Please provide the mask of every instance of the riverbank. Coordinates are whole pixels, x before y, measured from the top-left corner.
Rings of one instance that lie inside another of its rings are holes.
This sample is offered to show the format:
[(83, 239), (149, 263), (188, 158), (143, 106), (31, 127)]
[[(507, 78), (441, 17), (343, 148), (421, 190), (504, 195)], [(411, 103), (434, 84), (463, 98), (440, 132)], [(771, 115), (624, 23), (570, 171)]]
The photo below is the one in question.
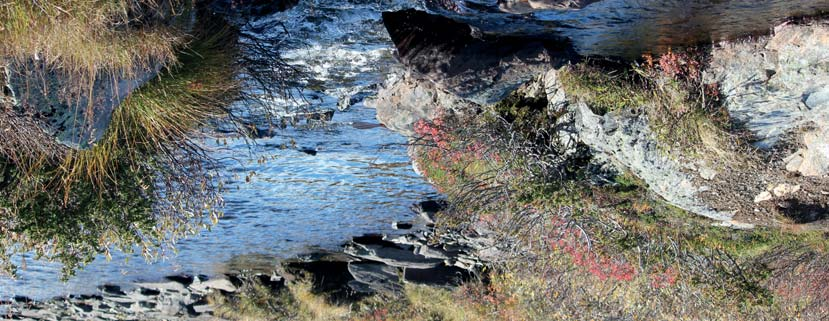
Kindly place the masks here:
[[(414, 132), (411, 153), (418, 170), (447, 195), (454, 208), (442, 222), (450, 227), (482, 222), (490, 223), (500, 239), (516, 240), (511, 257), (493, 266), (487, 285), (479, 289), (485, 300), (466, 297), (466, 302), (498, 320), (668, 319), (697, 320), (783, 319), (818, 320), (826, 317), (826, 225), (829, 185), (823, 165), (829, 159), (814, 149), (825, 125), (823, 91), (829, 84), (825, 67), (828, 29), (825, 19), (798, 19), (777, 26), (772, 34), (650, 54), (632, 62), (596, 58), (549, 65), (494, 103), (476, 99), (477, 88), (455, 86), (454, 74), (426, 74), (415, 64), (408, 75), (386, 86), (375, 103), (382, 122)], [(422, 90), (437, 98), (419, 106), (418, 114), (430, 116), (415, 122), (392, 112), (423, 96)], [(463, 51), (434, 49), (433, 56), (457, 54), (474, 60)], [(473, 40), (479, 48), (494, 38), (478, 37)], [(398, 19), (418, 21), (417, 15), (402, 15)], [(397, 46), (418, 46), (402, 40)], [(540, 68), (531, 60), (522, 66)], [(523, 64), (520, 59), (509, 62), (513, 66)]]
[[(429, 227), (420, 232), (356, 237), (339, 251), (323, 251), (280, 264), (276, 273), (234, 273), (210, 279), (201, 275), (169, 278), (169, 282), (139, 285), (134, 289), (103, 286), (97, 296), (35, 302), (20, 298), (35, 318), (118, 318), (222, 318), (236, 320), (583, 320), (588, 319), (659, 320), (821, 320), (827, 318), (827, 212), (829, 197), (825, 148), (827, 109), (829, 26), (824, 18), (792, 19), (762, 36), (733, 39), (709, 45), (655, 48), (646, 54), (629, 47), (612, 48), (612, 52), (637, 53), (632, 60), (583, 56), (578, 45), (560, 37), (539, 37), (542, 23), (524, 16), (527, 28), (500, 28), (519, 19), (497, 13), (474, 15), (478, 7), (447, 6), (455, 1), (429, 1), (449, 12), (404, 10), (382, 15), (406, 72), (391, 79), (366, 104), (377, 108), (377, 118), (387, 127), (410, 136), (409, 153), (417, 170), (447, 197), (447, 206), (438, 211), (417, 210), (421, 221), (395, 223), (395, 228)], [(303, 157), (325, 157), (327, 145), (296, 148)], [(775, 14), (772, 5), (757, 10)]]
[(96, 294), (76, 295), (39, 301), (20, 296), (0, 304), (6, 312), (5, 317), (16, 320), (226, 320), (263, 320), (292, 319), (315, 320), (324, 315), (354, 318), (354, 313), (344, 306), (352, 303), (367, 304), (366, 299), (383, 297), (396, 298), (411, 292), (441, 291), (481, 277), (488, 260), (495, 260), (500, 253), (490, 231), (484, 230), (435, 234), (432, 225), (436, 213), (442, 210), (442, 202), (431, 200), (413, 205), (416, 216), (415, 221), (395, 223), (395, 228), (410, 231), (396, 236), (372, 234), (356, 237), (342, 246), (341, 250), (313, 252), (277, 264), (271, 274), (264, 274), (251, 271), (209, 278), (203, 275), (177, 275), (153, 282), (140, 282), (128, 285), (101, 285)]

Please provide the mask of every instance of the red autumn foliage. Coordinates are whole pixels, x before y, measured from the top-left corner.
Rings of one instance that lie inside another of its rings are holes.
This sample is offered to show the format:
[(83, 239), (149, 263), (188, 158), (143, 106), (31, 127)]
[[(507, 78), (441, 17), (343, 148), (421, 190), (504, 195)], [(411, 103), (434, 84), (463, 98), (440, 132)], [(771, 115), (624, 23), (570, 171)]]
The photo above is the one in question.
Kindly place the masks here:
[(380, 309), (375, 309), (369, 317), (371, 318), (366, 321), (385, 321), (390, 320), (389, 317), (389, 310), (385, 308), (378, 308)]
[[(428, 150), (425, 155), (427, 160), (432, 168), (440, 170), (447, 173), (458, 172), (452, 166), (475, 160), (491, 159), (497, 162), (502, 158), (496, 153), (492, 152), (488, 146), (479, 141), (466, 142), (458, 138), (448, 124), (442, 117), (438, 117), (430, 122), (422, 119), (418, 121), (414, 125), (414, 130), (416, 135), (424, 145), (428, 146)], [(455, 180), (455, 176), (450, 176), (447, 183), (453, 183)]]
[(669, 49), (668, 52), (659, 57), (658, 64), (663, 73), (668, 76), (677, 78), (698, 79), (701, 74), (701, 63), (695, 54), (689, 53), (688, 51), (678, 52)]
[(660, 273), (653, 274), (651, 277), (651, 287), (657, 289), (669, 287), (675, 285), (677, 281), (678, 275), (678, 271), (672, 267), (669, 267)]
[(565, 227), (564, 221), (559, 218), (553, 218), (553, 225), (559, 227), (559, 236), (549, 241), (550, 246), (553, 250), (567, 254), (575, 265), (586, 268), (588, 272), (602, 280), (631, 281), (637, 274), (636, 269), (629, 263), (619, 260), (615, 260), (609, 257), (601, 255), (592, 251), (588, 245), (581, 241), (581, 230), (574, 227)]

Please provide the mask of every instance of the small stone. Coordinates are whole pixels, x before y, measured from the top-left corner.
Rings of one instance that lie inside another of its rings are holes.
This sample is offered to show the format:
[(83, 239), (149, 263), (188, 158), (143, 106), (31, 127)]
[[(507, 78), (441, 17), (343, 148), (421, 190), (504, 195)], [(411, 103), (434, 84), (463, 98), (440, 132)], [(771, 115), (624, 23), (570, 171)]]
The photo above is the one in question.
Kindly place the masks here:
[(803, 101), (806, 106), (810, 109), (815, 109), (821, 107), (825, 107), (829, 106), (829, 88), (823, 88), (825, 89), (815, 91), (804, 95)]
[(754, 199), (755, 204), (756, 203), (759, 203), (771, 200), (773, 199), (773, 197), (771, 193), (767, 191), (764, 191), (756, 196)]
[(796, 152), (790, 156), (785, 159), (784, 162), (786, 162), (786, 170), (790, 172), (798, 172), (800, 168), (803, 163), (804, 159), (800, 152)]
[(181, 292), (185, 291), (185, 286), (181, 283), (173, 281), (169, 282), (147, 283), (136, 283), (136, 285), (143, 288), (155, 290), (170, 291), (174, 291)]
[(778, 197), (784, 197), (784, 196), (796, 193), (801, 189), (800, 185), (794, 185), (786, 184), (784, 183), (777, 186), (772, 190), (773, 194)]
[(204, 305), (194, 305), (192, 306), (193, 310), (197, 313), (202, 314), (213, 311), (213, 309), (210, 305), (206, 304), (202, 304)]
[(699, 170), (699, 174), (703, 179), (708, 180), (712, 180), (718, 173), (715, 171), (709, 168), (705, 167), (701, 167)]
[(392, 225), (393, 228), (399, 230), (407, 230), (412, 228), (413, 226), (413, 224), (408, 222), (394, 222)]
[(235, 292), (237, 289), (229, 280), (225, 279), (214, 279), (206, 281), (201, 283), (205, 288), (212, 289), (216, 289), (221, 290), (227, 292)]

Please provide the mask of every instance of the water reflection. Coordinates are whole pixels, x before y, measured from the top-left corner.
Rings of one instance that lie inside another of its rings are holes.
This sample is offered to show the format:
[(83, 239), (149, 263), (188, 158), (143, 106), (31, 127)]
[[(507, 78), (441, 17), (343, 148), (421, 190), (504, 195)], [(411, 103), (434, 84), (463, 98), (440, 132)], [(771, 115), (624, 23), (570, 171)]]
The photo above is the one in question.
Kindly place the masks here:
[(465, 1), (467, 10), (458, 13), (434, 7), (430, 8), (494, 33), (529, 34), (541, 37), (557, 35), (570, 38), (579, 53), (586, 56), (615, 56), (625, 58), (637, 58), (647, 52), (655, 53), (664, 52), (669, 48), (708, 43), (751, 35), (768, 34), (774, 26), (792, 17), (811, 16), (829, 13), (829, 0), (767, 0), (763, 1), (745, 0), (605, 0), (591, 3), (578, 10), (532, 9), (516, 14), (502, 12), (497, 0), (481, 1)]

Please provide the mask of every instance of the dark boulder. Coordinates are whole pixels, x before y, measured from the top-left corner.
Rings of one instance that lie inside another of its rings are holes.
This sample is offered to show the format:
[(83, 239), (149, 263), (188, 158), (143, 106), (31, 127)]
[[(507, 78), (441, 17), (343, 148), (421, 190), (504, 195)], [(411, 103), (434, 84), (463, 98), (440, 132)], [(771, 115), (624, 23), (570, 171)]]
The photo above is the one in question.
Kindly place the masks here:
[(398, 56), (401, 62), (421, 77), (437, 83), (445, 90), (479, 104), (493, 103), (501, 100), (520, 85), (551, 67), (557, 67), (568, 61), (576, 59), (577, 55), (568, 41), (549, 33), (543, 36), (521, 34), (521, 28), (516, 28), (516, 34), (492, 33), (473, 25), (445, 16), (410, 9), (401, 11), (383, 13), (383, 21), (396, 47)]
[(404, 269), (403, 277), (404, 281), (419, 284), (438, 286), (455, 286), (459, 285), (463, 282), (470, 279), (472, 275), (470, 271), (453, 266), (439, 266), (437, 267), (424, 269), (408, 268)]
[[(371, 290), (375, 292), (384, 293), (396, 293), (402, 291), (402, 286), (399, 279), (398, 273), (398, 269), (394, 267), (380, 263), (368, 262), (351, 262), (348, 266), (348, 270), (354, 278), (356, 282), (352, 282), (351, 286), (356, 291), (365, 291), (366, 287)], [(362, 283), (367, 287), (356, 285), (354, 283)]]

